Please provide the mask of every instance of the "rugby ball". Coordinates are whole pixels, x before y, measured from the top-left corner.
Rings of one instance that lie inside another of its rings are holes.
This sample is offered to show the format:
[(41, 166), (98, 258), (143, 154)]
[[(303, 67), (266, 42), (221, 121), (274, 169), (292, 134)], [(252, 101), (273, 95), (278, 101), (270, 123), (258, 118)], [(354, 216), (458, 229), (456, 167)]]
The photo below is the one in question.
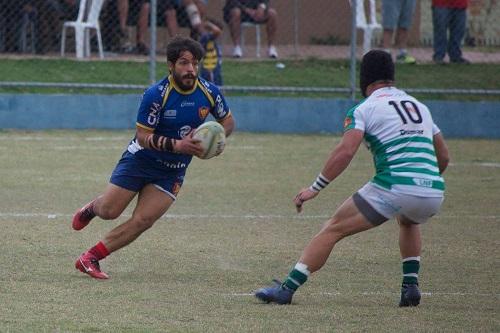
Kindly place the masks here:
[(209, 159), (218, 155), (221, 154), (225, 147), (226, 138), (224, 129), (222, 125), (217, 122), (213, 121), (208, 121), (196, 128), (193, 134), (193, 138), (201, 141), (201, 145), (204, 151), (202, 155), (197, 157), (203, 159)]

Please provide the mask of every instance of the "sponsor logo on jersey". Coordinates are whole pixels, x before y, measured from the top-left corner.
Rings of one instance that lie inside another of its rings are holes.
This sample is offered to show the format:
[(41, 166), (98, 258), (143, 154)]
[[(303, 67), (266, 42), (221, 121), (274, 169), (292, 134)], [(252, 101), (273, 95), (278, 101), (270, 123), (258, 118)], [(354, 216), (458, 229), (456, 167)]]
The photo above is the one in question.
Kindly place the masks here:
[(203, 79), (200, 80), (200, 81), (209, 93), (212, 94), (212, 90), (210, 88), (208, 81), (207, 81)]
[(220, 95), (217, 95), (216, 102), (216, 110), (217, 114), (219, 117), (220, 118), (224, 117), (226, 115), (226, 111), (224, 109), (224, 104)]
[(186, 166), (186, 164), (182, 162), (173, 162), (163, 161), (159, 159), (158, 159), (155, 161), (161, 164), (165, 167), (173, 169), (178, 169), (187, 167)]
[(208, 115), (209, 111), (209, 108), (204, 106), (203, 106), (199, 108), (198, 111), (200, 119), (204, 120)]
[(192, 130), (191, 126), (187, 125), (183, 126), (179, 129), (179, 136), (182, 138), (186, 137), (191, 130)]
[(422, 135), (424, 132), (424, 130), (400, 130), (400, 135), (416, 135), (414, 134)]
[(163, 85), (159, 85), (158, 87), (161, 92), (161, 97), (163, 98), (165, 96), (168, 86), (169, 86), (168, 83), (164, 86)]
[(385, 98), (392, 97), (392, 94), (382, 94), (375, 97), (379, 98)]
[(433, 183), (433, 181), (429, 179), (415, 178), (413, 178), (414, 183), (417, 185), (425, 187), (432, 187)]
[(154, 126), (156, 125), (159, 119), (158, 118), (159, 112), (161, 108), (161, 106), (159, 103), (153, 102), (150, 107), (150, 111), (148, 116), (147, 121), (149, 125)]
[(182, 101), (180, 106), (181, 108), (186, 107), (194, 106), (195, 104), (195, 102), (193, 101), (189, 101), (183, 100), (185, 101)]
[(166, 110), (164, 114), (164, 117), (167, 118), (175, 118), (177, 113), (177, 110)]

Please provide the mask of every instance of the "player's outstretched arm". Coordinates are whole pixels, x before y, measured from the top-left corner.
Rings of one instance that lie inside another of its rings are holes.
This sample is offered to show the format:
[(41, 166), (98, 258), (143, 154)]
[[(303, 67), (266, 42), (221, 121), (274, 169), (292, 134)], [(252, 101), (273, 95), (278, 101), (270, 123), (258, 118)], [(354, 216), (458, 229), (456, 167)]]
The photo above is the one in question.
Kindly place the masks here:
[(322, 171), (313, 184), (310, 186), (301, 190), (294, 199), (294, 203), (298, 212), (301, 213), (303, 203), (317, 196), (320, 190), (327, 186), (332, 181), (342, 173), (347, 167), (356, 153), (363, 139), (364, 132), (356, 129), (352, 129), (345, 132), (341, 141), (331, 153)]
[(329, 158), (325, 164), (321, 173), (330, 181), (332, 181), (340, 175), (348, 166), (355, 155), (363, 139), (364, 133), (363, 131), (356, 129), (351, 129), (344, 133), (341, 141), (335, 148), (331, 153)]

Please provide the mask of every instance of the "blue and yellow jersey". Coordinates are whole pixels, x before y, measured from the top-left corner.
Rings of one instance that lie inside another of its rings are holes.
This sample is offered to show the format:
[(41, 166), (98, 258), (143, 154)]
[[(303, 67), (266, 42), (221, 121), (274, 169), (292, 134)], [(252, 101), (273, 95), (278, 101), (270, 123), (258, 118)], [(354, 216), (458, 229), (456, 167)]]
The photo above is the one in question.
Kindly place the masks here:
[(210, 33), (206, 33), (201, 36), (200, 41), (205, 51), (205, 55), (201, 64), (200, 76), (209, 81), (215, 84), (219, 87), (223, 85), (221, 69), (222, 59), (222, 54), (214, 36)]
[[(191, 91), (182, 91), (169, 76), (147, 89), (144, 94), (138, 112), (136, 126), (149, 130), (156, 134), (176, 139), (181, 139), (204, 122), (209, 114), (219, 121), (229, 117), (231, 113), (225, 99), (216, 86), (200, 77)], [(192, 155), (179, 154), (146, 149), (140, 146), (135, 137), (130, 143), (127, 150), (139, 158), (150, 161), (155, 166), (170, 169), (179, 169), (186, 168), (192, 159)]]

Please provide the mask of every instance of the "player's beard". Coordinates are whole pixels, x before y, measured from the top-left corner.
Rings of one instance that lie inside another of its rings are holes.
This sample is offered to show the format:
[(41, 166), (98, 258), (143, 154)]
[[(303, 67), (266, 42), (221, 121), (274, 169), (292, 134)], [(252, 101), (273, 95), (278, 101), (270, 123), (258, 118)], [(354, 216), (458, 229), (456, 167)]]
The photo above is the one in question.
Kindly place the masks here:
[[(194, 88), (194, 86), (196, 82), (196, 76), (191, 74), (180, 75), (175, 72), (173, 72), (173, 78), (175, 82), (180, 89), (184, 91), (188, 91)], [(187, 80), (187, 82), (191, 81), (191, 83), (185, 83)]]

